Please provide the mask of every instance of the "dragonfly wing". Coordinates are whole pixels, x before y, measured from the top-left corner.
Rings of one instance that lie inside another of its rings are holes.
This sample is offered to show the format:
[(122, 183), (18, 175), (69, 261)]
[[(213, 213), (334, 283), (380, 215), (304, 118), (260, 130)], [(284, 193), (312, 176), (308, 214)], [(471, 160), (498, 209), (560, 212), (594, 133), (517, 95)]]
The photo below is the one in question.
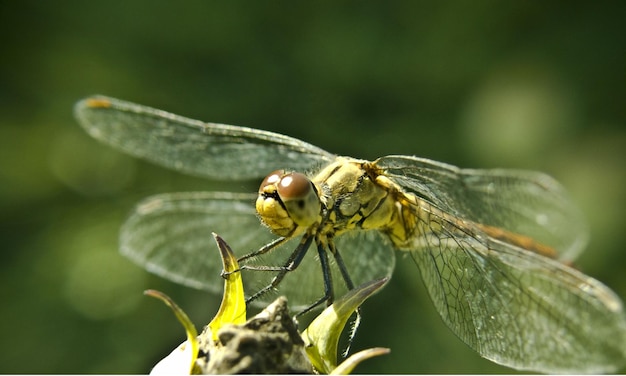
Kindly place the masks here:
[(175, 170), (194, 175), (225, 180), (239, 180), (264, 177), (268, 173), (279, 168), (306, 171), (328, 161), (334, 159), (334, 155), (307, 143), (284, 135), (250, 128), (203, 122), (186, 118), (155, 109), (112, 98), (98, 96), (79, 101), (75, 107), (75, 114), (80, 123), (91, 136), (129, 154)]
[(208, 192), (181, 192), (151, 196), (140, 202), (121, 229), (120, 242), (120, 252), (149, 271), (168, 279), (189, 286), (219, 293), (224, 287), (220, 275), (222, 268), (221, 260), (211, 232), (215, 232), (224, 238), (238, 255), (257, 249), (275, 237), (265, 227), (260, 225), (253, 206), (255, 195)]
[[(336, 243), (337, 248), (345, 262), (348, 271), (356, 286), (378, 279), (391, 276), (395, 267), (395, 253), (394, 249), (386, 238), (378, 231), (355, 231), (352, 233), (347, 233), (338, 237)], [(335, 282), (336, 297), (343, 295), (347, 290), (343, 284), (339, 287)], [(334, 277), (334, 281), (342, 281), (337, 271)]]
[(460, 169), (454, 166), (421, 158), (406, 156), (389, 156), (378, 159), (375, 163), (385, 175), (401, 186), (404, 190), (417, 196), (443, 211), (462, 219), (503, 229), (513, 233), (527, 236), (556, 250), (561, 261), (571, 261), (584, 249), (588, 239), (588, 229), (581, 213), (572, 202), (561, 185), (549, 176), (538, 172), (498, 169), (484, 170)]
[(614, 372), (626, 363), (626, 321), (619, 298), (609, 289), (599, 282), (557, 261), (488, 237), (477, 230), (469, 232), (441, 218), (430, 217), (433, 221), (441, 223), (443, 229), (442, 233), (425, 235), (418, 240), (412, 254), (435, 306), (443, 319), (453, 332), (485, 358), (510, 367), (547, 373), (595, 373)]
[[(254, 207), (255, 195), (212, 192), (181, 192), (151, 196), (140, 203), (121, 229), (121, 253), (149, 271), (170, 280), (192, 287), (221, 293), (223, 286), (221, 260), (211, 232), (215, 232), (224, 238), (238, 257), (259, 249), (277, 238), (266, 227), (261, 225)], [(359, 271), (352, 276), (356, 284), (391, 275), (395, 259), (390, 245), (385, 243), (380, 234), (373, 232), (361, 232), (354, 236), (342, 236), (337, 239), (337, 245), (349, 270)], [(316, 250), (313, 245), (298, 268), (289, 273), (273, 293), (266, 294), (256, 301), (256, 305), (267, 305), (279, 295), (286, 295), (294, 312), (306, 308), (324, 294), (323, 277)], [(266, 254), (247, 261), (246, 265), (259, 266), (283, 266), (297, 245), (300, 239), (292, 239)], [(242, 275), (246, 292), (249, 296), (269, 284), (276, 272), (244, 270)], [(331, 266), (337, 297), (346, 290), (336, 266), (333, 262)]]

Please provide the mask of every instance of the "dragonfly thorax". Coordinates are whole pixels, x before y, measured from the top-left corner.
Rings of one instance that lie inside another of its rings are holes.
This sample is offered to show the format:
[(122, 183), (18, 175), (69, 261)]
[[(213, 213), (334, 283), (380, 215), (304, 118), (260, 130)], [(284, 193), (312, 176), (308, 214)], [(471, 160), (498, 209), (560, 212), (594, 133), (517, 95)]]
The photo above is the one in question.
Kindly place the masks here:
[(395, 226), (399, 214), (393, 198), (389, 191), (378, 184), (374, 175), (364, 167), (364, 161), (350, 158), (337, 158), (337, 160), (320, 171), (312, 180), (319, 190), (322, 203), (327, 212), (321, 232), (331, 232), (335, 235), (357, 228), (364, 229), (374, 229), (386, 231), (390, 226)]

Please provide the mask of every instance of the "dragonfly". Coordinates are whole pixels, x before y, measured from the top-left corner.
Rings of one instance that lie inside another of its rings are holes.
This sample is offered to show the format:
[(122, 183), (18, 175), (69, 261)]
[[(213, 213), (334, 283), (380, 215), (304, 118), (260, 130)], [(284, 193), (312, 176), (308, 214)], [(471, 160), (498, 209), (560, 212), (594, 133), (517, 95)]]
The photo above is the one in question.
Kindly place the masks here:
[(396, 250), (412, 257), (435, 307), (446, 325), (463, 341), (482, 356), (497, 363), (517, 369), (552, 373), (615, 372), (626, 363), (626, 320), (620, 298), (604, 284), (574, 268), (572, 262), (587, 244), (588, 232), (582, 214), (559, 183), (544, 173), (505, 169), (464, 169), (416, 156), (390, 155), (372, 161), (338, 156), (313, 145), (285, 135), (245, 127), (197, 121), (156, 109), (104, 96), (92, 96), (75, 104), (75, 117), (91, 136), (124, 152), (180, 172), (216, 180), (263, 180), (257, 193), (215, 192), (180, 192), (155, 195), (141, 201), (121, 228), (120, 252), (152, 273), (191, 287), (220, 292), (222, 284), (215, 278), (222, 270), (210, 233), (219, 233), (238, 254), (243, 269), (251, 269), (243, 275), (249, 301), (266, 305), (277, 293), (288, 297), (292, 309), (309, 309), (361, 284), (393, 274)]

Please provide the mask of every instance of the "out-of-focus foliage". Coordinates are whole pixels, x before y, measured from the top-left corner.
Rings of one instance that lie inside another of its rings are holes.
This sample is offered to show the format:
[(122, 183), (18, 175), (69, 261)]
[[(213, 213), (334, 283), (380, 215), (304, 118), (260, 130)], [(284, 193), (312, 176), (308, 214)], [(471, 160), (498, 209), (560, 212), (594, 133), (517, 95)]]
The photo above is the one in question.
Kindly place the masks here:
[[(221, 300), (154, 278), (117, 254), (117, 230), (136, 201), (152, 193), (197, 189), (255, 191), (259, 181), (248, 185), (204, 181), (183, 176), (125, 157), (87, 137), (72, 118), (72, 103), (88, 94), (101, 93), (200, 119), (253, 127), (289, 134), (336, 153), (366, 158), (389, 154), (413, 154), (466, 167), (505, 167), (544, 170), (563, 182), (588, 216), (593, 240), (577, 266), (626, 297), (625, 211), (626, 192), (625, 147), (626, 51), (625, 8), (622, 3), (494, 1), (410, 2), (353, 2), (334, 7), (290, 2), (116, 1), (101, 2), (17, 1), (0, 3), (0, 195), (1, 247), (0, 373), (144, 373), (183, 339), (179, 327), (171, 324), (171, 313), (157, 308), (140, 293), (151, 287), (175, 296), (194, 322), (207, 322)], [(363, 306), (363, 321), (353, 348), (390, 347), (391, 354), (364, 362), (355, 372), (393, 373), (512, 372), (482, 359), (452, 335), (435, 313), (410, 258), (401, 258), (390, 285)]]

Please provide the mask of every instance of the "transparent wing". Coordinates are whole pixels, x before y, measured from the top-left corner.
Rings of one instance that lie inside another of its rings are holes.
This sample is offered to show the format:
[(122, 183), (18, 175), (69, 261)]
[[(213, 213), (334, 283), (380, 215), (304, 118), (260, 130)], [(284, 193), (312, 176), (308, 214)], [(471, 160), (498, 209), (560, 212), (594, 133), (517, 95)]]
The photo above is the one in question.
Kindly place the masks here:
[(619, 298), (609, 289), (599, 282), (557, 261), (488, 237), (477, 228), (460, 227), (459, 223), (431, 215), (429, 224), (423, 224), (425, 228), (438, 229), (417, 239), (412, 254), (435, 306), (450, 329), (466, 343), (484, 357), (510, 367), (547, 373), (593, 373), (614, 372), (626, 363), (626, 321)]
[(560, 184), (547, 175), (536, 172), (498, 169), (482, 170), (460, 169), (454, 166), (421, 158), (406, 156), (388, 156), (378, 159), (375, 163), (385, 175), (401, 186), (407, 191), (421, 198), (443, 211), (456, 217), (478, 223), (496, 227), (529, 237), (556, 250), (560, 261), (571, 261), (582, 251), (588, 241), (588, 230), (582, 215)]
[[(210, 232), (215, 232), (226, 240), (238, 257), (256, 250), (275, 239), (268, 229), (261, 225), (254, 208), (255, 195), (208, 192), (180, 192), (149, 197), (138, 204), (134, 212), (125, 223), (121, 232), (121, 252), (149, 271), (175, 282), (221, 294), (224, 282), (220, 276), (222, 268), (218, 251)], [(353, 278), (356, 284), (391, 275), (395, 260), (391, 247), (375, 232), (361, 232), (353, 236), (347, 235), (338, 238), (336, 243), (350, 271), (355, 271)], [(302, 263), (295, 271), (289, 273), (278, 287), (274, 295), (268, 294), (256, 302), (268, 305), (278, 294), (288, 296), (291, 308), (295, 311), (303, 309), (322, 296), (324, 292), (321, 267), (317, 257), (317, 250), (312, 246)], [(296, 246), (300, 239), (293, 239), (266, 254), (246, 263), (251, 265), (282, 266)], [(250, 295), (268, 284), (276, 273), (245, 270), (243, 274), (245, 291)], [(336, 297), (346, 291), (334, 262), (332, 266)]]
[(186, 118), (155, 109), (107, 97), (98, 96), (79, 101), (75, 107), (75, 116), (91, 136), (129, 154), (184, 173), (217, 179), (246, 179), (263, 177), (268, 173), (279, 168), (306, 171), (320, 164), (334, 159), (333, 155), (319, 148), (299, 140), (279, 134), (243, 127), (203, 122)]
[(151, 272), (181, 284), (218, 293), (223, 289), (220, 275), (222, 267), (217, 247), (210, 233), (215, 231), (226, 240), (236, 252), (246, 253), (256, 249), (274, 238), (268, 230), (260, 225), (252, 204), (254, 196), (245, 194), (202, 192), (181, 192), (169, 194), (161, 194), (149, 197), (141, 201), (122, 227), (120, 237), (120, 252)]

